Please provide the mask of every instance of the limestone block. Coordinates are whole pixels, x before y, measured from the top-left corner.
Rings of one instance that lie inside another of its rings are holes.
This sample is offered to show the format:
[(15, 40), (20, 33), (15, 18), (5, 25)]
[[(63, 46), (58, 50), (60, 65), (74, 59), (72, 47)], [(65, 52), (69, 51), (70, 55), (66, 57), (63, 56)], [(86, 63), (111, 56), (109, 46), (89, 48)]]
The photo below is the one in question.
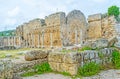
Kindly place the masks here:
[(31, 50), (33, 51), (29, 51), (25, 53), (25, 60), (29, 61), (39, 59), (43, 59), (48, 57), (48, 52), (41, 50)]
[(77, 53), (73, 52), (67, 54), (65, 54), (64, 59), (64, 61), (63, 59), (64, 63), (69, 63), (67, 64), (72, 63), (73, 64), (78, 63), (79, 58), (78, 57)]
[(48, 61), (52, 62), (56, 62), (61, 63), (65, 60), (63, 60), (65, 54), (58, 52), (56, 53), (49, 53)]
[(88, 19), (89, 23), (91, 21), (101, 20), (102, 16), (102, 14), (93, 14), (95, 15), (90, 15), (89, 14)]
[(114, 46), (115, 43), (119, 41), (118, 40), (116, 37), (111, 37), (113, 38), (109, 38), (108, 41), (109, 41), (108, 45), (109, 47)]
[(108, 40), (104, 38), (101, 38), (97, 40), (93, 43), (92, 42), (92, 46), (91, 46), (93, 49), (98, 48), (104, 48), (108, 46)]
[(91, 52), (85, 51), (84, 52), (84, 61), (90, 60), (89, 59), (90, 55), (88, 54)]

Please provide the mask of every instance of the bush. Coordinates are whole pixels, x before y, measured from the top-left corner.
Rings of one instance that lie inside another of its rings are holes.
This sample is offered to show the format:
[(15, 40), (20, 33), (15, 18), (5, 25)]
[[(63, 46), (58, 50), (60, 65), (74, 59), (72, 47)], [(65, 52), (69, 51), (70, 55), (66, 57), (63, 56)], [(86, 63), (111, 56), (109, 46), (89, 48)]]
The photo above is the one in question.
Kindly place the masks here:
[(84, 67), (80, 67), (78, 70), (78, 74), (84, 76), (89, 76), (97, 74), (99, 71), (100, 73), (100, 66), (94, 62), (89, 62), (91, 63), (88, 63), (84, 65), (82, 66)]
[(49, 64), (47, 62), (39, 65), (35, 65), (34, 67), (34, 71), (35, 70), (37, 74), (42, 74), (43, 73), (52, 71)]
[(120, 52), (118, 50), (114, 50), (112, 54), (112, 61), (115, 67), (116, 68), (120, 69)]
[[(21, 75), (23, 77), (32, 76), (36, 74), (40, 74), (48, 72), (51, 72), (52, 71), (50, 67), (49, 63), (45, 62), (46, 63), (43, 63), (39, 65), (35, 65), (32, 69), (36, 70), (35, 71), (29, 72), (27, 72)], [(28, 70), (28, 69), (27, 68), (27, 70)]]

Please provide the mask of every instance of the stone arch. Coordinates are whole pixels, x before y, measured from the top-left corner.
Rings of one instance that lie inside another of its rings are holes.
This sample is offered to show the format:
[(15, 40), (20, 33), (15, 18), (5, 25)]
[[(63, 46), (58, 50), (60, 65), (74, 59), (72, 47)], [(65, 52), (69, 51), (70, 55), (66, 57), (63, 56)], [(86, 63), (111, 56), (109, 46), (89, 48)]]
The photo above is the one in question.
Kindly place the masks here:
[[(69, 13), (68, 14), (66, 18), (67, 19), (66, 23), (67, 21), (67, 27), (65, 28), (69, 29), (67, 35), (68, 33), (67, 37), (68, 35), (68, 44), (72, 45), (76, 43), (76, 39), (77, 37), (77, 42), (80, 43), (82, 43), (80, 42), (85, 40), (86, 29), (87, 27), (86, 28), (87, 23), (86, 19), (83, 13), (79, 10), (74, 10)], [(77, 32), (77, 36), (76, 34)]]

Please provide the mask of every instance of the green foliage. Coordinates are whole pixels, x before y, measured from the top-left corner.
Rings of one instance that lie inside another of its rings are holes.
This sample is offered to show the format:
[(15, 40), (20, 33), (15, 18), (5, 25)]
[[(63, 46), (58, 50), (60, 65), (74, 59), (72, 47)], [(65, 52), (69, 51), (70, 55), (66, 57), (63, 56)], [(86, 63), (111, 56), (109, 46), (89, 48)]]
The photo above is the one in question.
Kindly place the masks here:
[(39, 65), (35, 65), (34, 68), (37, 74), (41, 74), (47, 72), (51, 72), (52, 71), (49, 64), (46, 62), (44, 63), (43, 63)]
[[(50, 67), (49, 63), (45, 62), (46, 63), (43, 63), (39, 65), (36, 65), (32, 68), (36, 71), (31, 72), (27, 72), (21, 75), (23, 77), (32, 76), (36, 74), (42, 74), (47, 72), (51, 72), (52, 71)], [(27, 70), (29, 70), (28, 68)]]
[(108, 15), (115, 15), (113, 16), (118, 17), (119, 13), (119, 7), (118, 7), (114, 5), (114, 6), (109, 7), (108, 10)]
[(104, 58), (104, 54), (100, 52), (99, 51), (98, 56), (101, 58), (99, 59), (103, 59)]
[(88, 46), (87, 46), (83, 47), (84, 48), (77, 50), (79, 51), (90, 50), (92, 50), (92, 48)]
[(94, 62), (89, 62), (91, 63), (88, 63), (84, 65), (82, 66), (84, 67), (80, 67), (78, 70), (78, 74), (84, 76), (89, 76), (97, 74), (99, 71), (100, 73), (100, 66)]
[(15, 34), (15, 30), (7, 30), (9, 31), (4, 31), (0, 32), (0, 36), (14, 36)]
[(66, 72), (61, 72), (59, 73), (65, 76), (71, 76), (70, 73)]
[(118, 50), (114, 50), (112, 54), (112, 61), (115, 67), (116, 68), (120, 69), (120, 52)]
[(61, 51), (61, 52), (66, 53), (72, 52), (72, 50), (68, 50), (64, 49), (62, 50)]

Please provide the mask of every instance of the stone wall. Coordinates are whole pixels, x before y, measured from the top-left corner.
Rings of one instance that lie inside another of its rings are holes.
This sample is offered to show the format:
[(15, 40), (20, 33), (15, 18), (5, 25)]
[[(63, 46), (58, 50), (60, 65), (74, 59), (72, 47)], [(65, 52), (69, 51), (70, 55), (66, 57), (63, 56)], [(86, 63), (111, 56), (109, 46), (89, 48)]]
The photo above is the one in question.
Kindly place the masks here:
[(4, 50), (5, 47), (9, 49), (9, 48), (13, 47), (16, 48), (20, 48), (22, 43), (22, 38), (19, 36), (2, 36), (4, 37), (0, 37), (0, 48), (3, 48)]
[(31, 69), (33, 66), (38, 65), (44, 62), (47, 62), (47, 58), (43, 58), (43, 59), (34, 60), (32, 61), (28, 61), (21, 63), (14, 63), (14, 65), (13, 72), (16, 73), (21, 73), (19, 72), (24, 73), (29, 70), (26, 69)]
[(90, 15), (88, 18), (88, 24), (89, 22), (88, 27), (88, 38), (91, 39), (95, 39), (96, 41), (96, 39), (101, 37), (102, 36), (101, 32), (102, 34), (101, 29), (102, 31), (101, 26), (101, 22), (102, 14), (97, 14), (93, 15)]
[(64, 53), (60, 52), (50, 53), (48, 57), (48, 61), (51, 67), (54, 71), (63, 72), (68, 72), (72, 75), (78, 74), (77, 73), (78, 67), (82, 66), (87, 63), (90, 62), (94, 62), (98, 63), (102, 65), (108, 65), (106, 64), (111, 63), (113, 49), (109, 48), (104, 48), (106, 49), (102, 49), (98, 51), (92, 50), (87, 50), (82, 52), (78, 52)]
[(104, 38), (109, 39), (115, 36), (116, 36), (116, 29), (115, 31), (116, 20), (114, 16), (109, 16), (103, 17), (103, 15), (101, 14), (96, 14), (88, 16), (88, 21), (87, 36), (87, 40), (93, 40), (93, 41), (100, 38)]
[(45, 19), (38, 19), (32, 20), (28, 22), (23, 24), (23, 25), (17, 27), (17, 29), (16, 34), (18, 35), (22, 35), (24, 44), (23, 47), (60, 47), (67, 44), (64, 44), (67, 42), (68, 44), (66, 45), (70, 45), (77, 44), (81, 43), (82, 39), (84, 42), (85, 38), (86, 37), (84, 37), (86, 33), (86, 19), (84, 15), (81, 11), (77, 10), (75, 10), (71, 11), (66, 17), (66, 15), (64, 12), (60, 12), (54, 13), (50, 15), (45, 17)]
[(2, 60), (0, 60), (0, 79), (13, 79), (13, 74), (14, 76), (13, 71), (13, 64), (10, 60), (6, 59)]

